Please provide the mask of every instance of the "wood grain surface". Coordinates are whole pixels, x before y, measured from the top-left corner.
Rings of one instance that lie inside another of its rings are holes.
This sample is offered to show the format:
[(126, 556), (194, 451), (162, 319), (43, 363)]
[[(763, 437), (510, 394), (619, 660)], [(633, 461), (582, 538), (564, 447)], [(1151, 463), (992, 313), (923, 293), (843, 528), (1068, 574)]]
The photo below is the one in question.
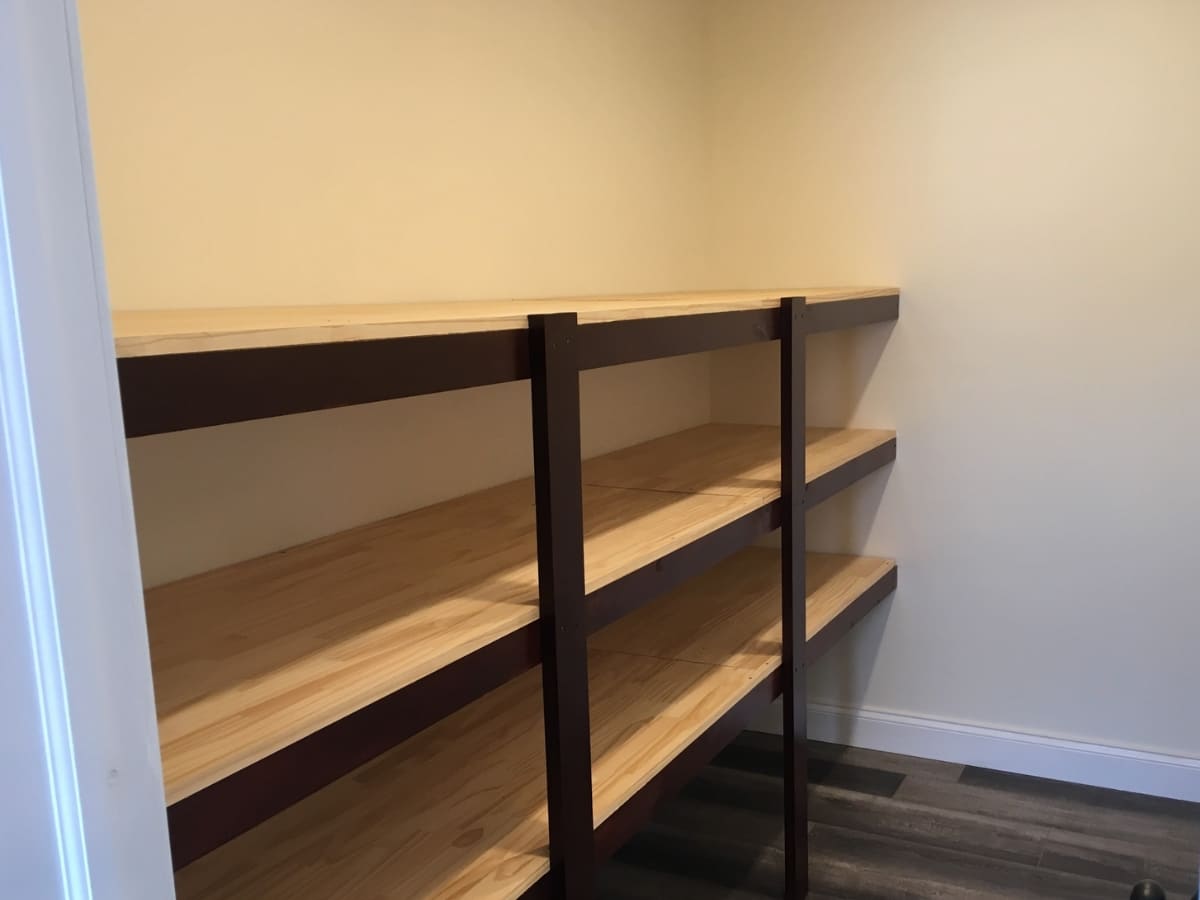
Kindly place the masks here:
[[(167, 800), (177, 801), (536, 619), (536, 551), (532, 482), (524, 479), (147, 591), (146, 604)], [(778, 430), (741, 426), (706, 426), (586, 462), (584, 487), (586, 586), (592, 592), (778, 497)], [(808, 468), (816, 474), (869, 448), (884, 432), (814, 430)], [(681, 490), (629, 490), (653, 483), (676, 484)]]
[[(180, 900), (279, 900), (295, 898), (416, 898), (517, 897), (547, 870), (544, 769), (539, 670), (533, 669), (176, 874)], [(589, 654), (595, 820), (606, 818), (778, 664), (778, 599), (772, 619), (766, 598), (778, 588), (778, 554), (752, 548), (646, 608), (633, 642), (624, 621), (594, 636)], [(839, 557), (809, 563), (828, 575), (815, 581), (814, 603), (832, 605), (850, 600), (863, 577), (887, 563)]]
[(113, 319), (116, 356), (125, 357), (349, 341), (526, 328), (528, 315), (577, 311), (581, 324), (777, 307), (782, 297), (805, 296), (811, 305), (897, 295), (896, 287), (872, 288), (800, 288), (784, 290), (702, 292), (520, 300), (515, 299), (314, 306), (271, 306), (138, 310), (114, 310)]
[[(584, 481), (590, 485), (685, 493), (701, 493), (760, 498), (765, 503), (780, 496), (780, 429), (776, 426), (713, 424), (703, 425), (627, 448), (585, 462)], [(806, 428), (806, 478), (810, 482), (897, 437), (894, 430), (872, 429)]]
[[(615, 622), (594, 636), (591, 645), (601, 649), (743, 668), (760, 675), (778, 666), (780, 652), (781, 570), (778, 550), (751, 548), (741, 552), (690, 585)], [(806, 557), (806, 634), (809, 641), (830, 624), (858, 598), (896, 566), (893, 560), (845, 555), (809, 553)]]

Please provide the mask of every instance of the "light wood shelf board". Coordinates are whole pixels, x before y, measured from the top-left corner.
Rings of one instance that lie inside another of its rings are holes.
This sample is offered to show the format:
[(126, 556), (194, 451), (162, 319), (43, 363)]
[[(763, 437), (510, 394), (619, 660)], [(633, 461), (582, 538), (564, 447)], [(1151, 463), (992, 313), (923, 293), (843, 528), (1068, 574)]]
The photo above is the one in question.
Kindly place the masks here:
[(806, 481), (810, 483), (861, 456), (895, 439), (895, 430), (875, 429), (810, 427), (805, 429), (806, 453)]
[[(299, 897), (517, 897), (548, 870), (540, 670), (533, 669), (353, 773), (180, 871), (176, 880), (179, 899), (216, 898), (270, 900)], [(589, 653), (592, 698), (595, 817), (601, 822), (754, 685), (753, 676), (740, 670), (595, 650)]]
[(757, 498), (763, 505), (780, 496), (780, 429), (774, 426), (706, 424), (626, 448), (586, 461), (583, 466), (583, 480), (588, 485), (683, 493), (702, 493)]
[(778, 307), (782, 297), (806, 296), (809, 303), (846, 302), (898, 294), (896, 287), (875, 288), (798, 288), (785, 290), (694, 292), (566, 298), (423, 302), (383, 304), (339, 304), (319, 306), (257, 306), (113, 311), (113, 330), (117, 357), (143, 356), (447, 334), (524, 329), (529, 315), (576, 311), (582, 324)]
[[(591, 637), (591, 646), (599, 649), (739, 668), (761, 677), (777, 666), (781, 651), (781, 570), (779, 550), (750, 547), (714, 567), (710, 572), (621, 619)], [(806, 638), (810, 641), (896, 566), (892, 560), (848, 555), (811, 553), (806, 555)], [(729, 597), (738, 597), (738, 603), (731, 603)]]
[(828, 627), (861, 596), (897, 567), (891, 559), (837, 554), (809, 553), (806, 559), (806, 636), (809, 641)]
[[(636, 489), (755, 497), (766, 503), (780, 496), (780, 429), (776, 426), (713, 424), (699, 426), (586, 461), (583, 470), (585, 484)], [(806, 479), (809, 483), (895, 438), (895, 430), (844, 428), (807, 428), (805, 432), (806, 452)]]
[[(516, 897), (548, 871), (540, 671), (533, 669), (179, 872), (176, 877), (179, 900), (286, 900), (299, 896), (341, 898)], [(606, 819), (778, 665), (778, 553), (753, 548), (645, 609), (642, 627), (629, 634), (630, 617), (594, 636), (589, 651), (595, 822)], [(810, 563), (810, 621), (822, 621), (817, 609), (843, 608), (888, 561), (827, 556)], [(773, 590), (774, 611), (766, 613)]]

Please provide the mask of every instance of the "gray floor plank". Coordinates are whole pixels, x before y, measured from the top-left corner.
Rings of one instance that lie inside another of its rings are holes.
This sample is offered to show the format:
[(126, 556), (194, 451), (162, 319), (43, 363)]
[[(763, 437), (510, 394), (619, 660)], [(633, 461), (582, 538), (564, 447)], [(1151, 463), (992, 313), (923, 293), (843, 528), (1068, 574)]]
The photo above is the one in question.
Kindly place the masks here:
[[(916, 775), (939, 780), (958, 781), (964, 769), (963, 765), (903, 755), (843, 746), (814, 741), (809, 743), (809, 755), (813, 758), (883, 770), (908, 775)], [(778, 742), (779, 736), (771, 735), (771, 739)]]
[[(1195, 885), (1200, 848), (1200, 806), (875, 752), (817, 744), (810, 749), (810, 830), (811, 900), (997, 900), (1002, 897), (1035, 900), (1125, 900), (1134, 881), (1153, 876), (1170, 891), (1170, 900), (1188, 900)], [(744, 734), (658, 811), (654, 822), (601, 869), (601, 900), (762, 900), (782, 896), (782, 798), (780, 742), (778, 736)]]
[(1094, 877), (1103, 880), (1132, 885), (1146, 875), (1144, 857), (1134, 853), (1101, 850), (1072, 841), (1058, 841), (1048, 840), (1043, 845), (1041, 857), (1038, 864), (1043, 868), (1064, 873)]
[(942, 781), (909, 776), (897, 791), (897, 798), (950, 809), (979, 812), (1001, 818), (1068, 831), (1129, 841), (1140, 846), (1159, 845), (1183, 852), (1200, 848), (1200, 821), (1182, 822), (1175, 817), (1166, 818), (1145, 812), (1123, 810), (1106, 805), (1092, 804), (1079, 797), (1061, 793), (1008, 790), (965, 783), (950, 784)]
[(869, 834), (903, 839), (946, 849), (970, 852), (1029, 865), (1037, 865), (1042, 855), (1042, 844), (1049, 830), (1045, 827), (995, 818), (968, 811), (948, 810), (894, 798), (880, 798), (839, 789), (816, 787), (810, 792), (809, 813), (811, 821)]
[(1200, 867), (1200, 847), (1183, 850), (1159, 844), (1148, 844), (1132, 838), (1117, 838), (1056, 828), (1051, 828), (1047, 835), (1046, 847), (1067, 854), (1080, 854), (1097, 858), (1114, 857), (1132, 857), (1139, 860), (1140, 868), (1136, 880), (1148, 877), (1159, 881), (1169, 892), (1185, 894), (1188, 898), (1196, 888), (1198, 867)]
[(937, 898), (1044, 898), (1048, 900), (1096, 900), (1128, 896), (1129, 882), (1114, 882), (1092, 877), (1042, 869), (1030, 865), (921, 843), (818, 825), (813, 832), (810, 855), (813, 885), (855, 898), (902, 896)]
[(1179, 800), (1023, 775), (967, 766), (960, 777), (960, 783), (990, 788), (1009, 794), (1043, 798), (1072, 803), (1094, 809), (1104, 809), (1127, 814), (1148, 814), (1160, 820), (1174, 822), (1184, 826), (1196, 827), (1200, 822), (1200, 804)]

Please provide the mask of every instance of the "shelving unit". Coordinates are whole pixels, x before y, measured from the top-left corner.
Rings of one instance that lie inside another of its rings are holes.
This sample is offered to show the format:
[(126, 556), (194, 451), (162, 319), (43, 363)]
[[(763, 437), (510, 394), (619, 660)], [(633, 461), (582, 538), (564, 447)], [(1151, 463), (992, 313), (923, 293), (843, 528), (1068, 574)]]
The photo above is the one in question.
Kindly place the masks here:
[[(355, 772), (180, 872), (179, 899), (257, 897), (263, 900), (334, 896), (349, 885), (362, 896), (520, 896), (548, 872), (540, 674), (531, 670)], [(781, 638), (779, 552), (750, 548), (732, 557), (704, 576), (595, 634), (589, 648), (594, 818), (597, 826), (607, 821), (688, 746), (761, 684), (774, 696)], [(863, 596), (878, 602), (894, 584), (895, 565), (887, 560), (810, 554), (807, 567), (813, 588), (807, 599), (810, 647), (826, 628), (848, 628)], [(337, 853), (313, 866), (333, 846)]]
[[(899, 296), (891, 289), (752, 292), (393, 306), (123, 313), (114, 318), (127, 434), (133, 436), (532, 377), (535, 475), (148, 591), (146, 600), (171, 835), (180, 897), (396, 896), (585, 896), (593, 866), (644, 822), (655, 802), (703, 764), (760, 708), (782, 692), (797, 741), (789, 741), (789, 892), (799, 897), (804, 883), (803, 667), (895, 587), (896, 569), (890, 561), (804, 554), (803, 511), (895, 458), (893, 431), (803, 427), (803, 337), (808, 332), (896, 318)], [(580, 462), (578, 372), (584, 368), (769, 340), (782, 342), (783, 426), (706, 425)], [(752, 542), (782, 525), (782, 551), (751, 549)]]
[[(167, 799), (171, 804), (537, 620), (537, 562), (532, 480), (524, 479), (148, 591), (146, 605), (155, 672)], [(711, 424), (591, 460), (584, 465), (585, 590), (591, 593), (779, 498), (779, 429)], [(888, 431), (815, 429), (809, 443), (809, 470), (822, 477), (895, 439)]]

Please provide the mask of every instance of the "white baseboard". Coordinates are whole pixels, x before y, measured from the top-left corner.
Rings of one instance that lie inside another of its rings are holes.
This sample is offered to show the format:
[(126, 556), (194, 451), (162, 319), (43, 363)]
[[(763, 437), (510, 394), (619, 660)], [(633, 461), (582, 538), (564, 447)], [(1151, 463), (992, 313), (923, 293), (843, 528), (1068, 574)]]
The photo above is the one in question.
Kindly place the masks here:
[[(812, 703), (808, 708), (808, 735), (815, 740), (982, 767), (1010, 772), (1159, 796), (1200, 802), (1200, 759), (1022, 733), (868, 709), (852, 709)], [(768, 718), (755, 724), (760, 730), (780, 733), (779, 707), (775, 705)]]

